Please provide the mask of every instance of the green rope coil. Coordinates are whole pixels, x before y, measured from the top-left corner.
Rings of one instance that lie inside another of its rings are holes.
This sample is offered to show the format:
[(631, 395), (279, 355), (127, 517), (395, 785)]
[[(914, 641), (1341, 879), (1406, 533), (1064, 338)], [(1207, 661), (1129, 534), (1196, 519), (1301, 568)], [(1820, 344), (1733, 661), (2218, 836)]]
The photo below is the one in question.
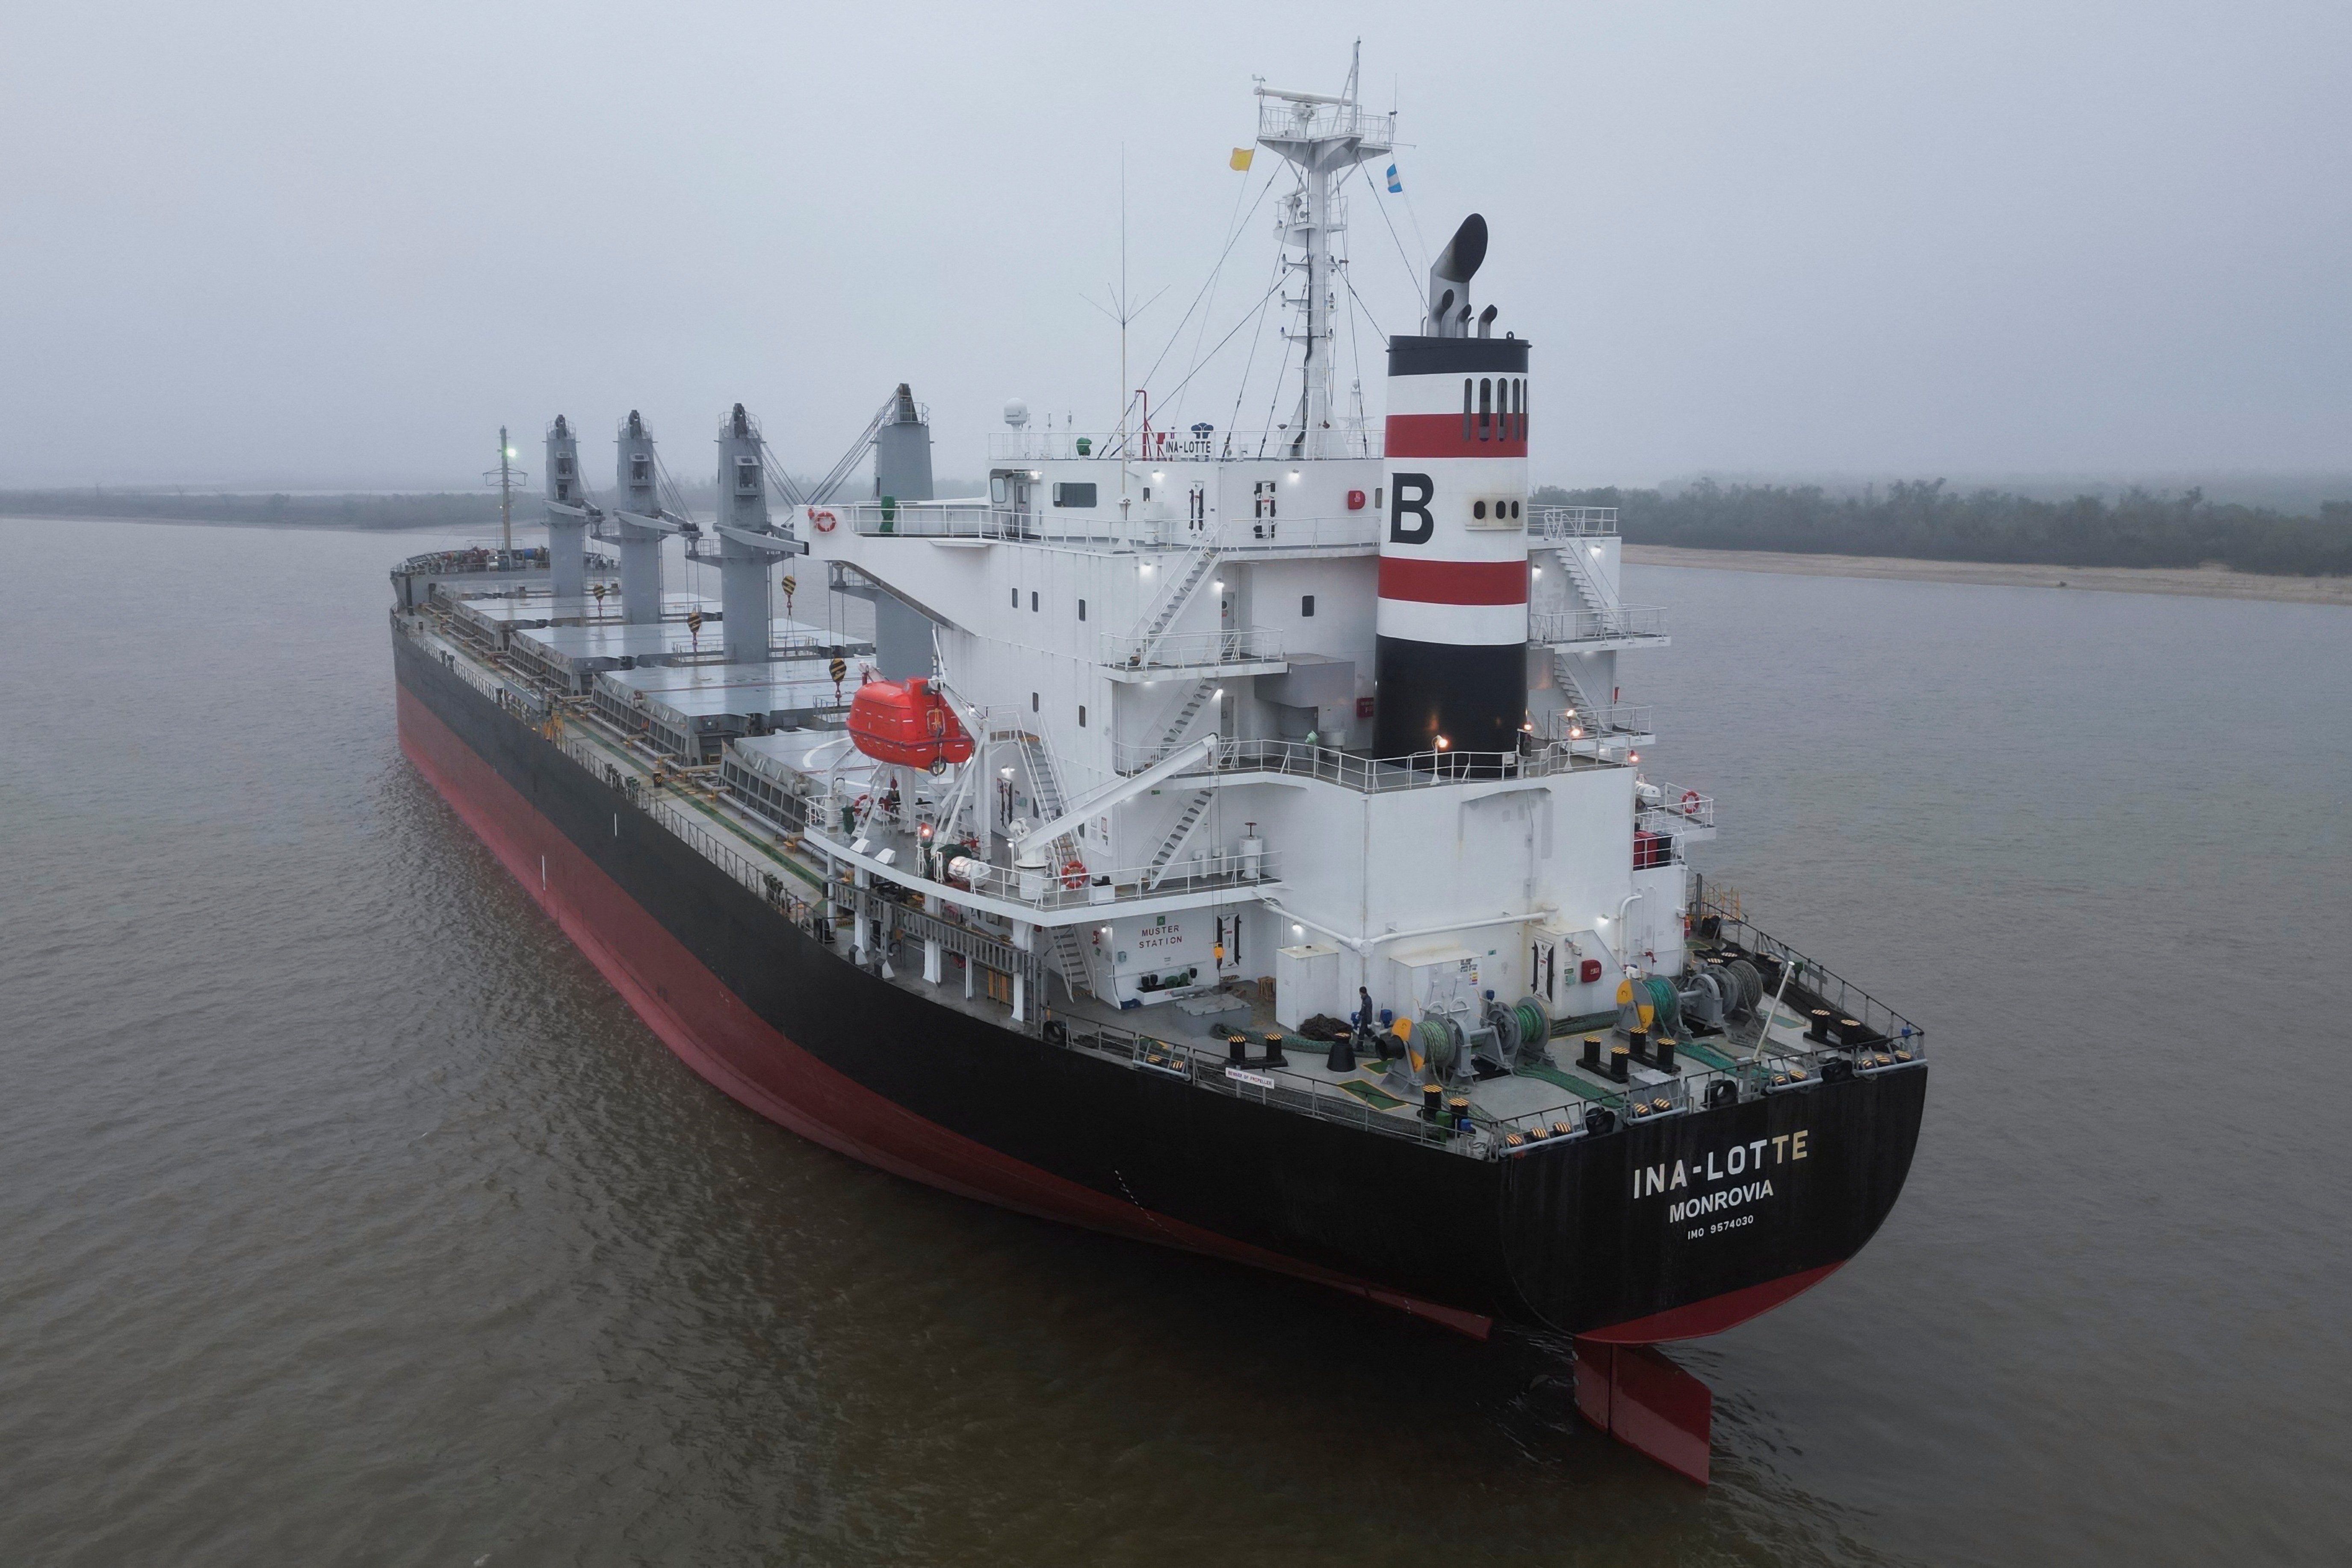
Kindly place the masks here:
[(1550, 1021), (1541, 1003), (1530, 995), (1520, 1000), (1513, 1009), (1518, 1023), (1520, 1037), (1523, 1042), (1538, 1044), (1548, 1040), (1550, 1031)]
[(1677, 991), (1671, 981), (1651, 975), (1643, 979), (1639, 984), (1647, 989), (1654, 1015), (1653, 1028), (1654, 1034), (1668, 1037), (1680, 1037), (1683, 1032)]

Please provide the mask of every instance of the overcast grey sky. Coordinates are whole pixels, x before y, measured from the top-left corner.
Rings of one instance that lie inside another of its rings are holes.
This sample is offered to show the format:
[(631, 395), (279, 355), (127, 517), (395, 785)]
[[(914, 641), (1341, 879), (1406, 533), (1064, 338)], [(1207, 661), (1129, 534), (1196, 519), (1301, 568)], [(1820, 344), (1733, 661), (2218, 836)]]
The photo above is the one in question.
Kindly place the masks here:
[[(527, 438), (562, 411), (596, 438), (641, 407), (678, 473), (703, 472), (719, 411), (743, 400), (794, 468), (824, 468), (900, 378), (932, 405), (941, 475), (975, 475), (1006, 397), (1093, 426), (1116, 419), (1118, 334), (1087, 300), (1118, 277), (1122, 146), (1132, 291), (1168, 290), (1131, 332), (1138, 371), (1160, 352), (1271, 160), (1245, 177), (1225, 164), (1254, 126), (1253, 81), (1333, 91), (1360, 34), (1369, 100), (1400, 110), (1404, 204), (1387, 204), (1416, 265), (1470, 209), (1487, 215), (1495, 241), (1476, 291), (1538, 347), (1537, 479), (1633, 482), (1700, 470), (1971, 473), (2345, 468), (2352, 386), (2343, 281), (2352, 221), (2352, 8), (2339, 4), (1854, 4), (1685, 0), (1517, 6), (1221, 5), (1097, 7), (543, 4), (81, 4), (10, 6), (1, 26), (0, 483), (413, 484), (470, 481), (507, 422)], [(1355, 185), (1355, 285), (1382, 329), (1411, 325), (1414, 285), (1369, 192)], [(1207, 342), (1232, 328), (1269, 279), (1270, 203), (1220, 276)], [(1194, 381), (1181, 416), (1231, 426), (1247, 330)], [(1191, 358), (1192, 328), (1153, 384), (1162, 402)], [(1266, 344), (1240, 426), (1265, 423)], [(1379, 414), (1379, 360), (1362, 326), (1370, 411)]]

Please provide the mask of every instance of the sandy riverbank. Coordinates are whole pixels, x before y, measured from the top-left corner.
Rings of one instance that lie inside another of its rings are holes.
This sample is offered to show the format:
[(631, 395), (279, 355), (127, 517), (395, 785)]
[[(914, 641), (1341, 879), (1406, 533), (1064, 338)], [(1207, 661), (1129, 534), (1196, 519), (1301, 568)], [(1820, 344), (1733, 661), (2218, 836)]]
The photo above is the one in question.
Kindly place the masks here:
[(2241, 574), (2214, 565), (2197, 569), (2068, 567), (1954, 562), (1863, 556), (1696, 549), (1628, 543), (1622, 549), (1628, 563), (1802, 574), (2203, 596), (2352, 605), (2352, 577), (2298, 577)]

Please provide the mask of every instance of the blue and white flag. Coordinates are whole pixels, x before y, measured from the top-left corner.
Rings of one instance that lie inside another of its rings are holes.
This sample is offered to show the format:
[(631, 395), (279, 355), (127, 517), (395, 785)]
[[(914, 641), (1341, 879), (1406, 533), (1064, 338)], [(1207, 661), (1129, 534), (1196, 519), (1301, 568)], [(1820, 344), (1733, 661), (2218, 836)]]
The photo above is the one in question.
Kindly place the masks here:
[(1402, 186), (1396, 165), (1392, 163), (1387, 167), (1386, 174), (1387, 189), (1391, 194), (1402, 194)]

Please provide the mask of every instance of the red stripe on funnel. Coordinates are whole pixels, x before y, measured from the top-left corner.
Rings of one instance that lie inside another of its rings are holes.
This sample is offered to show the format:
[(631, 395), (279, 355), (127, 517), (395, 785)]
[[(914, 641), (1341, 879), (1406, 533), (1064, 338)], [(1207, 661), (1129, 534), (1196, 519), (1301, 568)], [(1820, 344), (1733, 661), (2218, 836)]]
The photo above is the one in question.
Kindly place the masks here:
[(1524, 560), (1492, 562), (1425, 561), (1384, 555), (1380, 562), (1378, 594), (1380, 598), (1456, 605), (1518, 605), (1528, 601), (1528, 568)]
[(1528, 451), (1524, 415), (1488, 425), (1488, 439), (1478, 439), (1476, 417), (1471, 420), (1471, 436), (1465, 440), (1462, 416), (1452, 413), (1433, 415), (1393, 415), (1387, 416), (1384, 450), (1388, 458), (1525, 458)]

